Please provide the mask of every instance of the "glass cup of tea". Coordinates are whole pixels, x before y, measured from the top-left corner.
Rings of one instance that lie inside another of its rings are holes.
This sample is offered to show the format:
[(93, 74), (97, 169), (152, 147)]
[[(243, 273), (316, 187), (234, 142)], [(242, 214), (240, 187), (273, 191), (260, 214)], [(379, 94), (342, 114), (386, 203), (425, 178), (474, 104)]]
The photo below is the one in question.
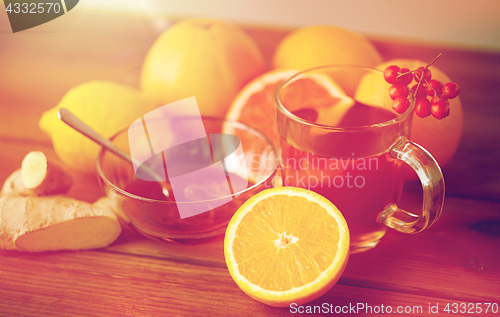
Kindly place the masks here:
[[(185, 242), (200, 241), (223, 234), (233, 214), (246, 200), (260, 191), (271, 187), (281, 179), (277, 175), (278, 158), (275, 146), (266, 136), (255, 129), (240, 122), (210, 117), (201, 117), (206, 137), (180, 143), (175, 139), (185, 137), (199, 121), (200, 117), (175, 118), (178, 134), (170, 133), (164, 122), (157, 122), (163, 132), (156, 138), (150, 133), (143, 147), (150, 158), (145, 161), (148, 167), (142, 170), (103, 148), (98, 156), (97, 167), (100, 183), (103, 190), (113, 203), (114, 208), (135, 228), (147, 237), (170, 241)], [(115, 135), (111, 140), (117, 147), (133, 156), (138, 146), (131, 143), (131, 128)], [(155, 147), (155, 142), (178, 144), (155, 154), (148, 152)], [(163, 180), (158, 176), (165, 172), (166, 176)]]
[[(409, 140), (413, 116), (413, 101), (404, 113), (397, 115), (390, 111), (391, 107), (388, 86), (384, 80), (382, 71), (366, 67), (347, 65), (321, 67), (300, 72), (280, 84), (275, 93), (277, 128), (280, 140), (281, 164), (283, 185), (307, 188), (324, 196), (337, 206), (346, 219), (351, 234), (351, 253), (365, 251), (377, 245), (389, 227), (405, 233), (417, 233), (429, 227), (440, 217), (444, 199), (444, 181), (440, 168), (435, 160), (425, 149)], [(398, 207), (404, 184), (404, 172), (407, 164), (419, 175), (423, 190), (423, 203), (422, 212), (406, 211)], [(309, 82), (327, 88), (310, 94), (297, 94), (297, 85), (304, 87)], [(359, 99), (372, 104), (362, 104)]]

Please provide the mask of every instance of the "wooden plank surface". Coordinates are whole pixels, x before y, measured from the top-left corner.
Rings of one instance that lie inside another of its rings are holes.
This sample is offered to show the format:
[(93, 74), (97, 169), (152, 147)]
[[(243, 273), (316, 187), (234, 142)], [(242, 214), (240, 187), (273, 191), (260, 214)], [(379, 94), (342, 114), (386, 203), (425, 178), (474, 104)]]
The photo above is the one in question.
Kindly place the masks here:
[[(2, 272), (6, 277), (2, 282), (2, 308), (17, 311), (19, 315), (46, 316), (54, 312), (59, 316), (91, 315), (96, 316), (217, 316), (223, 314), (230, 316), (281, 316), (289, 314), (289, 308), (273, 308), (253, 300), (240, 291), (226, 270), (221, 268), (212, 268), (208, 270), (202, 266), (179, 263), (175, 265), (166, 265), (161, 259), (135, 257), (131, 260), (124, 256), (101, 251), (14, 256), (2, 255), (2, 263), (10, 268), (17, 267), (15, 272)], [(347, 285), (339, 283), (321, 298), (309, 304), (320, 305), (327, 303), (334, 305), (345, 305), (361, 303), (369, 303), (373, 305), (390, 305), (395, 307), (399, 305), (421, 306), (427, 309), (429, 303), (445, 303), (453, 300), (432, 297), (421, 294), (412, 294), (379, 289)], [(35, 272), (30, 280), (23, 279), (18, 271)], [(23, 301), (30, 305), (22, 305)]]
[[(463, 138), (456, 155), (443, 170), (447, 187), (447, 196), (442, 217), (430, 230), (416, 235), (406, 235), (391, 231), (374, 250), (351, 256), (347, 269), (337, 285), (310, 305), (326, 303), (339, 306), (360, 303), (397, 306), (423, 306), (423, 313), (409, 315), (428, 315), (429, 303), (443, 307), (448, 303), (475, 302), (500, 302), (500, 169), (497, 164), (500, 157), (500, 99), (497, 92), (500, 85), (500, 53), (471, 51), (374, 38), (373, 42), (385, 58), (416, 58), (431, 61), (440, 51), (443, 55), (438, 66), (463, 88), (461, 95), (465, 115)], [(106, 249), (81, 252), (54, 252), (39, 254), (0, 251), (0, 316), (217, 316), (223, 314), (230, 316), (287, 316), (292, 314), (289, 309), (272, 308), (254, 301), (239, 290), (224, 265), (222, 238), (202, 244), (192, 245), (170, 244), (145, 238), (126, 225), (118, 241)], [(148, 20), (119, 16), (104, 15), (87, 13), (78, 16), (79, 25), (68, 19), (59, 19), (24, 34), (0, 33), (0, 183), (19, 167), (22, 159), (30, 150), (41, 150), (56, 158), (48, 137), (39, 130), (38, 121), (42, 112), (56, 105), (68, 89), (88, 80), (103, 79), (137, 86), (141, 63), (149, 47), (159, 33)], [(258, 44), (269, 62), (275, 47), (288, 31), (248, 26), (244, 29)], [(76, 183), (69, 195), (92, 202), (102, 195), (95, 176), (75, 173)], [(405, 190), (402, 206), (416, 211), (422, 202), (418, 184), (410, 183)], [(6, 30), (6, 21), (0, 20), (0, 30)]]

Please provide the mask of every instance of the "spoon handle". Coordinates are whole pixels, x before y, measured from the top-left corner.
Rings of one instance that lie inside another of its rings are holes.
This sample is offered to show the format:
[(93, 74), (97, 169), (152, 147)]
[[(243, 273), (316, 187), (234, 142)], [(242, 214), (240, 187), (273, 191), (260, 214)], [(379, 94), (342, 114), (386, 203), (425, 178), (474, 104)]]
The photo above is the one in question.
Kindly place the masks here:
[(94, 130), (83, 122), (71, 112), (65, 108), (59, 108), (58, 115), (59, 119), (74, 129), (103, 147), (132, 164), (138, 167), (151, 176), (162, 185), (164, 196), (169, 197), (168, 187), (164, 179), (156, 172), (150, 168), (145, 164), (141, 164), (136, 161), (130, 156)]

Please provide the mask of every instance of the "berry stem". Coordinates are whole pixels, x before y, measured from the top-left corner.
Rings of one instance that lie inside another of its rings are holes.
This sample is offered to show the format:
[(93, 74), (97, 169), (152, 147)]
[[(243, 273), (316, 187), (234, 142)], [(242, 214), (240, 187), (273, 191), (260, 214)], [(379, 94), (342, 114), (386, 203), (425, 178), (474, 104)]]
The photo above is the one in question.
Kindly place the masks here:
[(433, 87), (431, 86), (433, 85), (430, 85), (429, 81), (428, 81), (424, 79), (426, 83), (434, 92), (434, 97), (438, 95), (439, 94), (437, 90)]
[[(442, 53), (440, 53), (427, 65), (426, 65), (422, 71), (422, 73), (432, 65), (441, 57)], [(429, 83), (429, 82), (423, 78), (423, 74), (422, 77), (422, 81), (421, 79), (418, 83), (418, 85), (416, 90), (417, 92), (424, 80), (428, 85)], [(436, 90), (432, 87), (431, 87), (434, 91), (435, 93), (435, 97), (438, 94)]]
[[(418, 90), (419, 91), (421, 85), (424, 80), (422, 75), (422, 80), (419, 81), (417, 85), (417, 88), (415, 90), (415, 94)], [(414, 96), (414, 99), (416, 99), (416, 96)]]
[[(428, 65), (423, 68), (422, 73), (438, 60), (441, 57), (442, 53), (439, 53)], [(422, 80), (421, 80), (418, 82), (416, 92), (419, 89), (423, 81), (426, 80), (424, 81), (428, 84), (427, 80), (424, 79), (422, 74)], [(437, 91), (434, 88), (430, 87), (434, 90), (435, 94), (436, 95), (437, 95)], [(418, 70), (414, 70), (412, 71), (416, 71)]]
[(396, 76), (398, 77), (395, 78), (398, 78), (407, 74), (412, 74), (410, 73), (415, 72), (415, 70), (410, 70), (410, 71), (403, 73), (402, 73)]
[(425, 69), (426, 69), (433, 64), (441, 57), (442, 53), (439, 53), (434, 59), (434, 60), (430, 62), (426, 67), (425, 65)]

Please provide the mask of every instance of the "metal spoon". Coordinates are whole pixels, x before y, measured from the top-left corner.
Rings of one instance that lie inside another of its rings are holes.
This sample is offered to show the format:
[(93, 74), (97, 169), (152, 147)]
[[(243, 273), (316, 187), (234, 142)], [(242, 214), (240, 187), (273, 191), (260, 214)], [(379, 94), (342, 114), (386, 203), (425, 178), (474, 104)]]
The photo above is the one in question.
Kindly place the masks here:
[[(58, 112), (58, 118), (71, 127), (85, 136), (131, 164), (134, 164), (134, 159), (126, 153), (114, 145), (112, 142), (105, 138), (87, 125), (72, 113), (68, 110), (64, 108), (60, 108)], [(135, 165), (154, 178), (155, 180), (159, 182), (162, 188), (162, 192), (168, 199), (170, 196), (166, 182), (153, 170), (144, 164), (140, 164), (136, 163)]]

